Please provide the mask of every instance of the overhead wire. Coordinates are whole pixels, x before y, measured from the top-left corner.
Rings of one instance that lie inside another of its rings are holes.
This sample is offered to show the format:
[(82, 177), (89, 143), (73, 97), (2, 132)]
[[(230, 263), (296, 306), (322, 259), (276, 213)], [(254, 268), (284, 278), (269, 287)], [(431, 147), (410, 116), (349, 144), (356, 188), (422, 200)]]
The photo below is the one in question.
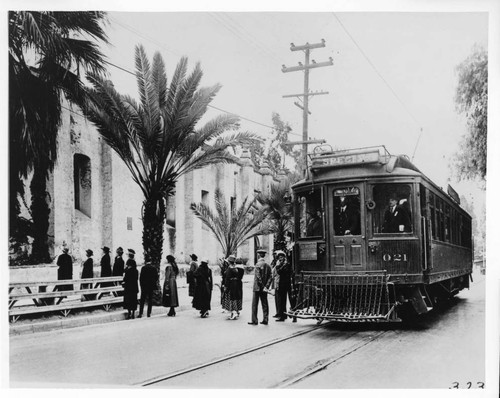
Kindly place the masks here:
[[(222, 112), (236, 116), (241, 119), (273, 130), (277, 130), (276, 127), (270, 126), (263, 123), (259, 122), (253, 120), (242, 116), (236, 113), (232, 112), (216, 107), (212, 105), (207, 106)], [(110, 18), (121, 26), (133, 33), (147, 40), (152, 40), (148, 36), (137, 33), (134, 29), (127, 25), (118, 21), (116, 17)], [(107, 64), (134, 76), (137, 74), (125, 68), (108, 61), (103, 61)], [(297, 133), (288, 132), (288, 134), (302, 137), (302, 135)], [(217, 21), (219, 20), (215, 17), (215, 13), (208, 13)], [(236, 37), (241, 38), (239, 39), (244, 40), (238, 33), (234, 33)], [(166, 49), (171, 52), (173, 50), (169, 50), (162, 45), (160, 46)], [(154, 41), (153, 40), (154, 44), (160, 45), (158, 42)], [(232, 32), (232, 30), (228, 27), (226, 28)], [(225, 23), (220, 22), (225, 26)]]
[(129, 25), (120, 20), (115, 16), (110, 16), (110, 19), (120, 26), (132, 33), (146, 40), (147, 40), (163, 49), (177, 56), (181, 56), (182, 55), (178, 52), (167, 47), (162, 43), (151, 37), (142, 33), (141, 33)]
[(333, 15), (340, 25), (344, 31), (352, 41), (365, 59), (375, 72), (380, 78), (388, 88), (407, 113), (419, 127), (420, 131), (415, 148), (413, 153), (412, 160), (415, 154), (423, 129), (422, 125), (405, 104), (392, 87), (384, 77), (379, 71), (354, 38), (351, 34), (347, 29), (338, 16), (333, 11)]
[[(216, 15), (227, 22), (227, 25), (231, 26), (234, 30), (241, 33), (246, 36), (246, 40), (243, 36), (242, 38), (250, 44), (262, 52), (269, 57), (274, 58), (277, 62), (281, 62), (272, 50), (271, 50), (263, 43), (258, 39), (241, 24), (236, 21), (227, 13), (216, 13)], [(224, 25), (226, 23), (220, 22)]]
[[(274, 131), (279, 129), (275, 127), (258, 122), (248, 118), (242, 116), (236, 113), (225, 110), (212, 105), (206, 105), (209, 107), (222, 112), (232, 115), (236, 116), (241, 119), (264, 127), (269, 128)], [(138, 76), (135, 73), (108, 61), (103, 61), (107, 64), (127, 73), (128, 73), (134, 76)], [(63, 106), (62, 105), (63, 108), (84, 118), (86, 118), (84, 116), (73, 111)], [(291, 132), (287, 133), (293, 135), (301, 136), (300, 134)]]

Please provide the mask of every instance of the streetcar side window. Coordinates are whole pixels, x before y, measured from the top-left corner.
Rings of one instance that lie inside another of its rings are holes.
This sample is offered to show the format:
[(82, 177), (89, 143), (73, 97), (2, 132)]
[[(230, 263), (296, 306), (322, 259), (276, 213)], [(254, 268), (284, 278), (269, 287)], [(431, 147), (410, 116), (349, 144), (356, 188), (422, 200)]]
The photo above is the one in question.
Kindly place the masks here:
[(318, 189), (311, 192), (298, 193), (296, 205), (298, 214), (298, 219), (300, 227), (300, 238), (311, 237), (323, 237), (324, 214), (321, 197), (321, 190)]
[(451, 223), (450, 214), (451, 210), (449, 205), (447, 204), (445, 204), (445, 240), (446, 242), (450, 242), (451, 238)]
[(373, 187), (373, 200), (375, 203), (372, 220), (374, 233), (395, 233), (399, 234), (412, 232), (412, 193), (411, 186), (407, 184), (378, 184)]
[(432, 239), (436, 240), (437, 238), (437, 229), (438, 231), (436, 219), (435, 201), (435, 197), (433, 193), (429, 193), (429, 199), (430, 215), (431, 221), (432, 235)]

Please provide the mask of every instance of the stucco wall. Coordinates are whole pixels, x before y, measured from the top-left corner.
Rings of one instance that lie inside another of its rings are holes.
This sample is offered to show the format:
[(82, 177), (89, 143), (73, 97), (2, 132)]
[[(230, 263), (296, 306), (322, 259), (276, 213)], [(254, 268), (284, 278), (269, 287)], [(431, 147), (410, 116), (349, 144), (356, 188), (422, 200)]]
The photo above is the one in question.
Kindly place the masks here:
[[(79, 276), (80, 265), (85, 259), (85, 249), (94, 250), (94, 263), (99, 264), (102, 246), (109, 246), (113, 254), (119, 245), (124, 249), (134, 248), (138, 264), (143, 263), (141, 210), (143, 201), (142, 192), (132, 179), (129, 171), (123, 162), (109, 147), (99, 135), (94, 126), (77, 114), (64, 111), (58, 141), (58, 161), (48, 184), (51, 199), (50, 234), (53, 240), (52, 253), (54, 259), (60, 254), (63, 241), (67, 244), (75, 261), (75, 277)], [(199, 258), (207, 257), (213, 266), (222, 255), (222, 250), (211, 231), (202, 227), (201, 221), (195, 217), (190, 208), (191, 202), (202, 202), (202, 191), (208, 192), (208, 203), (213, 206), (215, 189), (219, 188), (224, 194), (229, 208), (231, 197), (236, 197), (236, 206), (239, 207), (245, 198), (253, 198), (256, 191), (268, 191), (270, 183), (274, 180), (273, 176), (264, 170), (256, 170), (249, 157), (246, 151), (236, 164), (216, 164), (197, 170), (180, 177), (176, 185), (176, 195), (170, 198), (171, 222), (175, 222), (175, 228), (165, 226), (162, 265), (167, 254), (174, 254), (180, 263), (189, 262), (189, 254), (196, 253)], [(91, 192), (91, 212), (90, 217), (75, 208), (74, 189), (74, 154), (81, 154), (90, 158)], [(250, 265), (256, 259), (253, 238), (239, 249), (237, 255), (249, 259)], [(268, 248), (272, 248), (272, 236), (260, 237), (261, 244)]]
[[(58, 160), (53, 175), (52, 210), (54, 218), (54, 247), (56, 255), (60, 253), (60, 248), (63, 242), (67, 242), (74, 257), (84, 259), (86, 249), (92, 249), (95, 254), (99, 254), (103, 243), (103, 166), (102, 146), (101, 139), (93, 126), (80, 117), (65, 113), (63, 117), (63, 122), (58, 138)], [(75, 209), (73, 173), (73, 158), (76, 153), (85, 155), (90, 158), (91, 177), (91, 213), (90, 217)], [(105, 150), (109, 150), (106, 145)]]

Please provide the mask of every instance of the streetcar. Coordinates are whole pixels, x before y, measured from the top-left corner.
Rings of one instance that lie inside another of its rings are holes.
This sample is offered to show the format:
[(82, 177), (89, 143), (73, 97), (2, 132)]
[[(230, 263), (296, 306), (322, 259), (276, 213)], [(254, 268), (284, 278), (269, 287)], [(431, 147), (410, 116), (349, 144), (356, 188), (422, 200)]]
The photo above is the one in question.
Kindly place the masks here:
[(292, 186), (295, 227), (295, 244), (293, 248), (293, 260), (297, 294), (296, 304), (287, 312), (288, 316), (309, 319), (347, 321), (402, 321), (429, 312), (441, 301), (451, 297), (470, 285), (473, 265), (471, 216), (461, 208), (458, 194), (449, 186), (446, 192), (430, 180), (404, 155), (392, 156), (384, 146), (335, 151), (320, 145), (310, 155), (310, 164), (306, 177)]

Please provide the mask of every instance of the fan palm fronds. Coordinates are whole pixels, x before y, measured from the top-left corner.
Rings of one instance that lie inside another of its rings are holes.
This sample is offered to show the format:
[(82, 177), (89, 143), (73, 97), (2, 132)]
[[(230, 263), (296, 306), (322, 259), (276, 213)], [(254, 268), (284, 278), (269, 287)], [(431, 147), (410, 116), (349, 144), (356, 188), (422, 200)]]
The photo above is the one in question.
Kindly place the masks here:
[(255, 236), (270, 233), (269, 228), (263, 222), (267, 215), (265, 209), (256, 207), (257, 203), (256, 199), (245, 198), (239, 207), (231, 211), (226, 202), (226, 198), (221, 191), (217, 189), (214, 195), (215, 210), (202, 203), (192, 203), (190, 207), (193, 212), (214, 235), (221, 246), (224, 256), (227, 257), (231, 254), (236, 253), (238, 247), (242, 245), (245, 241)]

